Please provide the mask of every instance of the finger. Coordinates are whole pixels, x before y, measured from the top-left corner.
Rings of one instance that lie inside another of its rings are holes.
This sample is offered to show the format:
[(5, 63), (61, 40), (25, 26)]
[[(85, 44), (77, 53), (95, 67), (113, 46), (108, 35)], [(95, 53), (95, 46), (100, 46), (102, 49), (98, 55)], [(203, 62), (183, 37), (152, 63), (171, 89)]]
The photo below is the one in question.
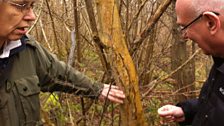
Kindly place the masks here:
[(175, 118), (174, 121), (177, 122), (181, 122), (185, 120), (185, 117), (181, 117), (179, 118)]
[(124, 92), (120, 90), (113, 89), (110, 91), (110, 95), (117, 97), (124, 98), (125, 98), (125, 96)]
[(125, 95), (121, 94), (113, 94), (109, 93), (108, 96), (107, 95), (107, 93), (103, 94), (104, 97), (111, 97), (118, 99), (119, 99), (123, 100), (125, 97)]
[(173, 119), (173, 116), (169, 116), (171, 115), (163, 117), (167, 120)]
[(109, 96), (110, 95), (114, 97), (125, 98), (125, 95), (123, 91), (115, 89), (108, 90), (106, 89), (104, 90), (103, 90), (102, 94), (105, 96), (107, 96), (109, 90)]
[(123, 103), (123, 101), (125, 97), (125, 95), (123, 94), (115, 94), (110, 92), (107, 97), (107, 92), (106, 91), (102, 93), (102, 96), (106, 98), (107, 98), (113, 102), (119, 103)]
[(172, 116), (168, 116), (170, 117), (165, 118), (166, 122), (170, 122), (168, 123), (173, 122), (175, 121), (175, 118)]
[(119, 87), (115, 85), (112, 85), (104, 84), (104, 88), (119, 89)]
[(123, 100), (112, 96), (110, 95), (109, 94), (108, 98), (110, 101), (118, 103), (123, 103)]
[(167, 108), (161, 108), (159, 109), (158, 110), (158, 114), (161, 116), (167, 116), (171, 115), (170, 109), (169, 111)]
[(108, 92), (112, 93), (110, 92), (117, 93), (122, 93), (124, 92), (118, 89), (106, 87), (104, 87), (103, 91), (108, 93)]

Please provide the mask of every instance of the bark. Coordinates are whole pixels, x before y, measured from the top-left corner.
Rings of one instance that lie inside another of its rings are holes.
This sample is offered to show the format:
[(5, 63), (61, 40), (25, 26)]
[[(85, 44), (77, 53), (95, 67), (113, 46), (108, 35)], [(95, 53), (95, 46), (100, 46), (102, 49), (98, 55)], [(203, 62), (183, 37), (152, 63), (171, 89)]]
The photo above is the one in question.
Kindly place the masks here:
[(78, 0), (73, 0), (74, 10), (74, 18), (75, 32), (76, 36), (75, 34), (76, 38), (77, 48), (77, 60), (80, 64), (82, 58), (82, 54), (81, 49), (82, 51), (81, 47), (80, 38), (79, 22), (80, 22), (78, 10)]
[(88, 14), (90, 24), (92, 32), (92, 37), (95, 43), (95, 45), (98, 51), (97, 51), (99, 56), (105, 72), (104, 76), (102, 80), (105, 83), (109, 83), (111, 75), (111, 69), (110, 65), (107, 61), (106, 59), (106, 55), (105, 55), (103, 50), (104, 46), (104, 45), (101, 41), (99, 37), (98, 28), (97, 30), (97, 25), (94, 13), (93, 4), (92, 0), (85, 0), (87, 12)]
[(122, 104), (120, 109), (121, 115), (121, 126), (147, 126), (146, 120), (145, 120), (142, 107), (138, 84), (138, 78), (134, 64), (128, 51), (123, 32), (122, 31), (120, 19), (117, 6), (114, 0), (98, 0), (97, 5), (99, 13), (99, 19), (101, 23), (101, 29), (100, 38), (105, 46), (104, 50), (105, 50), (107, 57), (107, 59), (111, 65), (113, 77), (114, 77), (117, 85), (124, 88), (125, 93), (127, 98), (126, 99), (124, 104)]

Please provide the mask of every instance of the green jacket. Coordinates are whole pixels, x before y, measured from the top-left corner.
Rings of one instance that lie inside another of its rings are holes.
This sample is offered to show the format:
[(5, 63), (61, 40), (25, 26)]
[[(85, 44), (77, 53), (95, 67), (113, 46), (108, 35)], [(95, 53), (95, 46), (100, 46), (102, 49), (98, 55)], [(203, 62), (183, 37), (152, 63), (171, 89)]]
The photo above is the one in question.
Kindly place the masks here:
[(40, 106), (39, 95), (40, 91), (47, 92), (60, 91), (64, 92), (73, 93), (76, 95), (80, 95), (85, 96), (91, 98), (97, 98), (101, 91), (103, 85), (99, 83), (95, 83), (82, 74), (71, 67), (66, 65), (65, 63), (58, 60), (55, 56), (50, 53), (38, 43), (31, 37), (29, 37), (25, 48), (14, 56), (13, 64), (9, 77), (5, 83), (0, 89), (0, 126), (35, 126), (40, 125)]

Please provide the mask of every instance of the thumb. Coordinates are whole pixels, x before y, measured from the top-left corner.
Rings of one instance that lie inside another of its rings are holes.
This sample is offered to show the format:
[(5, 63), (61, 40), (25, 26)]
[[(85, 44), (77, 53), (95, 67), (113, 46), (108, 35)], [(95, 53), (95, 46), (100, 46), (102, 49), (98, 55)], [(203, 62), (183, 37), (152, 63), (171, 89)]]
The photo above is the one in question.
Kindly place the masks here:
[(174, 114), (173, 113), (172, 106), (168, 105), (164, 106), (158, 109), (158, 114), (161, 116), (166, 116)]

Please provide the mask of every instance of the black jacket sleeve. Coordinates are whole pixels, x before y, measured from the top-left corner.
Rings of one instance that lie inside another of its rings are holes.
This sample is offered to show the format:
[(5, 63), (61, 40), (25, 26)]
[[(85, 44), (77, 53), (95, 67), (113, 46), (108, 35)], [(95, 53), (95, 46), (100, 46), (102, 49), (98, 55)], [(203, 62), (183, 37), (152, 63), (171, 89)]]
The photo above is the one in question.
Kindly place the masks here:
[(185, 116), (185, 121), (178, 124), (182, 125), (180, 126), (191, 125), (196, 114), (198, 109), (198, 99), (190, 99), (192, 100), (188, 100), (184, 102), (178, 103), (177, 106), (181, 107), (183, 109)]

